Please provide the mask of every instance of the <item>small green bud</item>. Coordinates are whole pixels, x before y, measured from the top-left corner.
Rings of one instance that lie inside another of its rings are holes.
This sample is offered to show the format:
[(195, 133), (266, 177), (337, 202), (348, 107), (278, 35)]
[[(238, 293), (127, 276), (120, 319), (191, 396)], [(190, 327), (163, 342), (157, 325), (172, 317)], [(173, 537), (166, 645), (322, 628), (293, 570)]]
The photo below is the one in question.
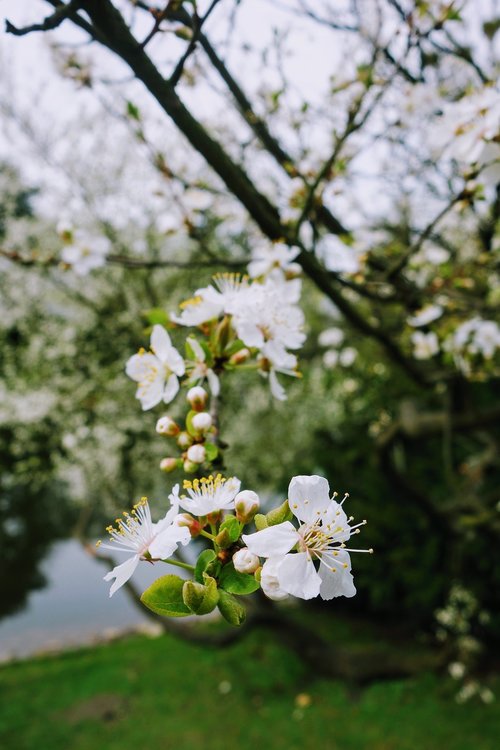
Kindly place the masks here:
[(189, 448), (193, 442), (192, 438), (187, 431), (181, 431), (177, 438), (177, 443), (182, 450)]
[(222, 615), (231, 625), (238, 626), (242, 625), (246, 618), (246, 611), (243, 605), (232, 595), (221, 589), (219, 592), (219, 596), (218, 607)]
[(222, 549), (226, 549), (234, 543), (229, 532), (227, 528), (223, 528), (217, 535), (215, 540), (217, 545)]
[(267, 525), (270, 526), (276, 525), (292, 519), (293, 515), (290, 509), (289, 504), (287, 499), (279, 507), (269, 511), (266, 515)]
[(173, 472), (178, 466), (178, 459), (172, 457), (168, 457), (161, 460), (160, 465), (160, 470), (165, 471), (163, 472), (169, 473)]
[(269, 526), (266, 516), (262, 514), (257, 514), (254, 518), (254, 522), (257, 529), (259, 531)]
[(183, 464), (183, 468), (186, 473), (191, 474), (196, 473), (200, 465), (189, 460), (185, 460)]

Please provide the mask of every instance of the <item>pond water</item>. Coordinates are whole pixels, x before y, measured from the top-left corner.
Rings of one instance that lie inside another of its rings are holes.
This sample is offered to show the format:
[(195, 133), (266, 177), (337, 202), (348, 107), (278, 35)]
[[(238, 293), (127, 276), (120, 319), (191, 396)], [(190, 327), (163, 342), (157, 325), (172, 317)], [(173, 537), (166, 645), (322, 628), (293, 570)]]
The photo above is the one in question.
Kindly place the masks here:
[[(0, 620), (0, 661), (12, 658), (28, 656), (38, 652), (91, 642), (98, 637), (116, 630), (125, 630), (150, 622), (144, 610), (135, 604), (123, 588), (109, 598), (109, 584), (102, 579), (108, 569), (106, 565), (89, 555), (75, 539), (55, 543), (40, 566), (47, 580), (47, 587), (30, 593), (25, 609)], [(159, 567), (141, 563), (134, 575), (134, 581), (144, 589), (159, 576)], [(167, 573), (167, 566), (162, 566), (161, 574)], [(178, 569), (168, 568), (172, 572), (178, 573)]]

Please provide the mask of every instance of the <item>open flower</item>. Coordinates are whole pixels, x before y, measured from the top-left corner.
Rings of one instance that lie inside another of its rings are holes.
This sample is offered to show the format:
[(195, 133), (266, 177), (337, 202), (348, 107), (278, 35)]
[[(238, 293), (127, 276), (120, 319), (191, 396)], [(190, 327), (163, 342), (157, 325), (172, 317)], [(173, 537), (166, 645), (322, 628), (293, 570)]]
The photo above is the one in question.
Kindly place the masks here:
[(239, 297), (245, 294), (249, 287), (247, 278), (233, 273), (223, 273), (213, 276), (213, 285), (198, 289), (193, 297), (181, 303), (181, 315), (171, 313), (170, 318), (179, 325), (190, 326), (199, 326), (224, 314), (230, 313), (235, 302)]
[(198, 385), (203, 383), (206, 378), (213, 396), (218, 396), (220, 392), (220, 382), (218, 377), (214, 370), (207, 365), (206, 360), (206, 352), (197, 340), (193, 337), (187, 337), (187, 343), (196, 359), (187, 361), (188, 384), (194, 384)]
[(160, 325), (154, 325), (151, 336), (150, 345), (151, 351), (140, 350), (138, 354), (131, 356), (126, 365), (126, 374), (139, 384), (135, 395), (141, 402), (143, 410), (147, 410), (155, 406), (162, 401), (169, 403), (174, 399), (179, 389), (178, 376), (182, 376), (185, 371), (184, 360), (176, 349), (172, 346), (170, 338), (166, 330)]
[[(211, 475), (207, 478), (195, 479), (193, 481), (185, 480), (182, 487), (187, 490), (188, 496), (184, 495), (178, 496), (178, 502), (182, 508), (196, 516), (202, 516), (222, 510), (234, 508), (234, 499), (240, 489), (241, 481), (235, 477), (224, 479), (220, 473), (215, 476)], [(178, 493), (178, 484), (172, 492)]]
[[(309, 599), (319, 595), (326, 600), (339, 596), (353, 597), (356, 592), (351, 572), (350, 551), (369, 552), (373, 550), (354, 550), (347, 548), (345, 543), (365, 522), (352, 526), (342, 507), (334, 498), (330, 499), (328, 482), (324, 478), (314, 475), (293, 477), (289, 486), (288, 501), (291, 509), (301, 525), (297, 529), (288, 521), (269, 527), (250, 535), (243, 535), (242, 539), (250, 551), (259, 556), (272, 559), (272, 575), (275, 589), (304, 599)], [(314, 562), (320, 562), (317, 569)]]
[(110, 597), (125, 583), (129, 580), (141, 559), (145, 559), (146, 552), (152, 559), (164, 559), (170, 557), (180, 544), (186, 545), (190, 541), (191, 537), (188, 527), (177, 525), (177, 518), (179, 506), (175, 491), (169, 497), (172, 504), (165, 517), (157, 523), (152, 522), (149, 506), (146, 498), (142, 498), (140, 502), (135, 505), (131, 513), (125, 512), (123, 519), (117, 519), (116, 527), (108, 526), (107, 530), (110, 535), (110, 544), (97, 543), (104, 548), (116, 551), (132, 553), (131, 557), (104, 576), (104, 581), (115, 580), (110, 589)]

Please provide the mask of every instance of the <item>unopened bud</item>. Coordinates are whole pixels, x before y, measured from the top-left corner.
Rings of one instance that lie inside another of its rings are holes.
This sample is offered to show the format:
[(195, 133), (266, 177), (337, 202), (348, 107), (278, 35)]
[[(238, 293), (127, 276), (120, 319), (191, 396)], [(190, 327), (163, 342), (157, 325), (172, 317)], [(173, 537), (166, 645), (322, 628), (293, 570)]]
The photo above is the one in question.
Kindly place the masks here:
[(202, 525), (195, 517), (188, 513), (183, 513), (177, 515), (174, 522), (177, 526), (183, 527), (187, 527), (190, 532), (192, 538), (197, 537), (202, 529)]
[(233, 556), (232, 560), (235, 570), (241, 573), (252, 574), (259, 568), (260, 564), (259, 558), (245, 547), (237, 551)]
[(231, 356), (229, 360), (230, 364), (237, 365), (242, 364), (246, 361), (251, 357), (251, 351), (247, 348), (243, 348)]
[(253, 491), (249, 490), (245, 490), (238, 493), (235, 498), (235, 502), (236, 518), (242, 523), (248, 523), (253, 520), (254, 517), (259, 509), (260, 505), (259, 495)]
[(293, 516), (287, 499), (279, 507), (269, 511), (266, 515), (266, 519), (268, 526), (276, 525), (292, 519)]
[(260, 581), (262, 590), (267, 597), (275, 601), (280, 601), (288, 597), (288, 593), (281, 588), (278, 576), (279, 560), (268, 558), (264, 564), (261, 571)]
[(212, 419), (211, 415), (207, 412), (200, 412), (193, 416), (192, 420), (192, 424), (195, 430), (199, 432), (205, 432), (209, 430), (212, 425)]
[(156, 432), (161, 435), (169, 437), (173, 437), (179, 434), (180, 429), (176, 422), (169, 417), (168, 416), (164, 416), (157, 421), (156, 426)]
[(170, 473), (174, 471), (178, 466), (178, 461), (176, 458), (168, 457), (160, 460), (160, 469), (166, 473)]
[(187, 400), (194, 411), (202, 411), (204, 410), (208, 400), (208, 394), (206, 390), (200, 386), (195, 386), (188, 391), (187, 396)]
[(204, 446), (200, 444), (195, 444), (190, 447), (187, 452), (187, 459), (192, 462), (197, 464), (201, 464), (205, 461), (206, 455), (206, 451)]
[(217, 546), (223, 550), (227, 549), (229, 547), (233, 544), (229, 533), (227, 529), (222, 529), (217, 535), (215, 539)]
[(198, 469), (200, 465), (189, 460), (185, 460), (183, 464), (183, 468), (186, 473), (191, 474), (195, 473)]
[(180, 432), (177, 438), (177, 443), (179, 447), (183, 450), (189, 448), (192, 444), (193, 440), (187, 431), (182, 431), (184, 432)]

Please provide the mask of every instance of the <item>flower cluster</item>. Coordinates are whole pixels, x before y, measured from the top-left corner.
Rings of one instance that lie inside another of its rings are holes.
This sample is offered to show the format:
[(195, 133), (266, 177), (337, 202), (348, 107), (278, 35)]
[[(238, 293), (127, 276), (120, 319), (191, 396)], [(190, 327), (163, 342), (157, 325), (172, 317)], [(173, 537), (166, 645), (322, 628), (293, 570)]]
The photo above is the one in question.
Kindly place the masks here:
[[(291, 479), (287, 501), (264, 515), (258, 513), (260, 506), (259, 496), (251, 490), (241, 490), (241, 481), (235, 477), (226, 478), (219, 474), (183, 482), (183, 491), (176, 484), (169, 496), (171, 506), (163, 519), (153, 524), (147, 500), (143, 499), (113, 527), (108, 527), (110, 542), (102, 546), (115, 551), (129, 553), (129, 558), (105, 576), (105, 580), (114, 580), (110, 596), (131, 578), (140, 560), (168, 563), (187, 569), (193, 577), (187, 580), (171, 575), (162, 576), (142, 596), (143, 603), (157, 613), (173, 616), (208, 613), (218, 607), (221, 613), (231, 624), (240, 625), (245, 616), (245, 608), (237, 597), (249, 594), (261, 588), (265, 595), (276, 601), (291, 596), (308, 599), (318, 596), (326, 600), (341, 596), (352, 597), (356, 592), (351, 571), (350, 552), (373, 552), (349, 548), (346, 543), (367, 521), (353, 525), (343, 509), (343, 502), (336, 502), (336, 492), (331, 499), (327, 480), (319, 476), (298, 476)], [(202, 551), (193, 566), (178, 558), (178, 547), (199, 536), (209, 539), (210, 547)], [(245, 527), (254, 522), (258, 530), (252, 533), (244, 533)]]

